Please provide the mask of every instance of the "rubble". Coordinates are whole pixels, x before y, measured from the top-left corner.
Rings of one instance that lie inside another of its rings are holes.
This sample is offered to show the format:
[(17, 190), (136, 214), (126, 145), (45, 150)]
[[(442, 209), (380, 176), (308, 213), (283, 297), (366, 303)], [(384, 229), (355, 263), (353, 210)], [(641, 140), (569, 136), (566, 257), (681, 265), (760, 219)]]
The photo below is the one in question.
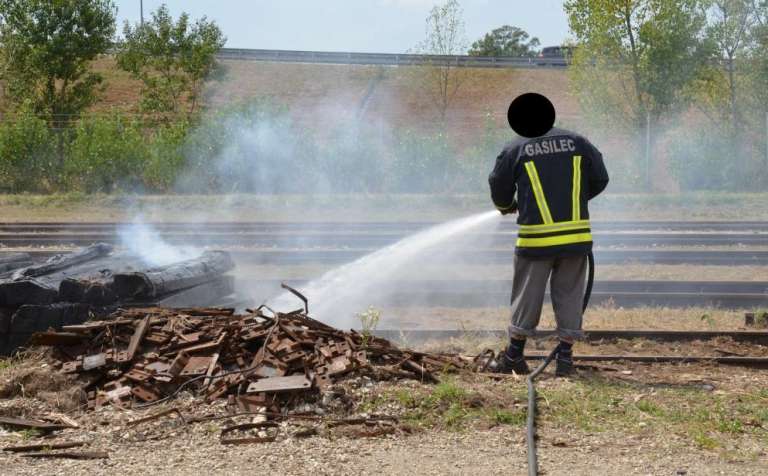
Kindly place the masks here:
[(72, 253), (53, 256), (43, 263), (33, 264), (27, 253), (16, 253), (5, 256), (0, 260), (0, 354), (9, 354), (25, 344), (33, 333), (51, 329), (60, 330), (62, 326), (82, 323), (91, 318), (101, 318), (116, 310), (120, 306), (139, 306), (156, 305), (172, 307), (210, 306), (230, 301), (234, 291), (234, 278), (225, 274), (235, 267), (228, 253), (221, 251), (207, 251), (195, 258), (163, 266), (150, 267), (139, 257), (115, 251), (111, 245), (99, 243)]
[[(208, 308), (173, 309), (155, 307), (123, 309), (110, 315), (108, 320), (61, 326), (63, 331), (34, 334), (32, 343), (53, 346), (53, 366), (63, 373), (77, 374), (87, 393), (89, 410), (112, 404), (122, 409), (147, 407), (172, 399), (185, 390), (194, 393), (201, 402), (225, 401), (234, 413), (279, 414), (302, 403), (323, 401), (323, 393), (333, 394), (333, 385), (348, 377), (366, 376), (376, 379), (406, 378), (429, 382), (437, 381), (435, 374), (443, 371), (474, 368), (474, 362), (453, 354), (432, 354), (399, 349), (386, 340), (352, 331), (341, 331), (313, 319), (303, 312), (273, 313), (264, 307), (238, 315), (232, 309)], [(151, 418), (173, 413), (173, 408)]]

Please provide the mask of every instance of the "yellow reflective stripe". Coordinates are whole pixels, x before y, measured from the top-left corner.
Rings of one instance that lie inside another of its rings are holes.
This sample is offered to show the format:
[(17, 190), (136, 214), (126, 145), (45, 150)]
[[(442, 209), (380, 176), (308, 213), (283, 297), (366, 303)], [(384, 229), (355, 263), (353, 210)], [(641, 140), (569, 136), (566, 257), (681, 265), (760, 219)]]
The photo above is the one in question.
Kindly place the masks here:
[(572, 219), (575, 221), (580, 219), (580, 196), (581, 174), (581, 158), (583, 157), (577, 155), (573, 157), (573, 175), (572, 198)]
[(546, 224), (552, 224), (553, 222), (537, 171), (535, 165), (531, 160), (524, 165), (532, 186), (536, 202), (545, 225)]
[(577, 234), (563, 235), (538, 238), (518, 238), (516, 245), (519, 247), (542, 247), (562, 245), (572, 244), (592, 241), (592, 237), (591, 233), (581, 233)]
[(568, 221), (551, 224), (527, 225), (519, 225), (519, 232), (530, 233), (546, 233), (551, 232), (572, 230), (573, 229), (586, 228), (590, 227), (590, 220), (578, 220), (576, 221)]

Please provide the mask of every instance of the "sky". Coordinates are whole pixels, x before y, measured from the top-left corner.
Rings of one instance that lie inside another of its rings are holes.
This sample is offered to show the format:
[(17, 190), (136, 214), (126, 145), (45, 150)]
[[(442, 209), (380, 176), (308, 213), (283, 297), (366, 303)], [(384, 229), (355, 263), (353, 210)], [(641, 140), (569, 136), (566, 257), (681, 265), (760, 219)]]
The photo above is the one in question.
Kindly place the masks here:
[[(205, 16), (217, 22), (227, 38), (227, 47), (238, 48), (399, 53), (405, 52), (420, 42), (425, 36), (425, 20), (430, 10), (437, 0), (159, 0), (143, 0), (145, 19), (162, 4), (166, 4), (175, 18), (184, 10), (193, 18)], [(559, 45), (568, 37), (567, 20), (563, 11), (562, 0), (460, 0), (464, 13), (467, 40), (471, 43), (493, 29), (505, 24), (517, 26), (540, 39), (542, 46)], [(118, 8), (119, 32), (124, 21), (138, 22), (140, 15), (140, 0), (113, 0)]]

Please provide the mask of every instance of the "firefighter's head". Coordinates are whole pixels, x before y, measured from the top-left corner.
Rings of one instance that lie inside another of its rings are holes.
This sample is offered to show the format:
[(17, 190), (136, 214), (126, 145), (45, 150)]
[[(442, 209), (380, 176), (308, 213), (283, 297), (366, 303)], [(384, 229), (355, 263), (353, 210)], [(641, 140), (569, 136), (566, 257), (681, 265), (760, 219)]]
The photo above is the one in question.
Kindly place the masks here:
[(556, 116), (555, 109), (551, 101), (543, 95), (536, 93), (530, 92), (521, 95), (515, 98), (510, 105), (508, 111), (508, 120), (511, 127), (518, 135), (528, 138), (538, 137), (547, 133), (554, 125)]

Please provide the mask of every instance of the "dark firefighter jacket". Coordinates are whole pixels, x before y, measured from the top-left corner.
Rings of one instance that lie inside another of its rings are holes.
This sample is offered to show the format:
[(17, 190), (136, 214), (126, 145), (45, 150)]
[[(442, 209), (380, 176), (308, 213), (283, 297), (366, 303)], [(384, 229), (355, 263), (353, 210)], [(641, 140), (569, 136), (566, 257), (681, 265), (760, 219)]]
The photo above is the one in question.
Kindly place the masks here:
[(542, 137), (518, 139), (507, 145), (497, 159), (489, 179), (492, 201), (501, 212), (513, 212), (517, 206), (519, 227), (516, 249), (518, 255), (534, 258), (546, 258), (587, 254), (592, 248), (592, 239), (589, 219), (588, 202), (604, 190), (609, 180), (603, 161), (602, 154), (585, 138), (577, 134), (563, 129), (554, 128)]

